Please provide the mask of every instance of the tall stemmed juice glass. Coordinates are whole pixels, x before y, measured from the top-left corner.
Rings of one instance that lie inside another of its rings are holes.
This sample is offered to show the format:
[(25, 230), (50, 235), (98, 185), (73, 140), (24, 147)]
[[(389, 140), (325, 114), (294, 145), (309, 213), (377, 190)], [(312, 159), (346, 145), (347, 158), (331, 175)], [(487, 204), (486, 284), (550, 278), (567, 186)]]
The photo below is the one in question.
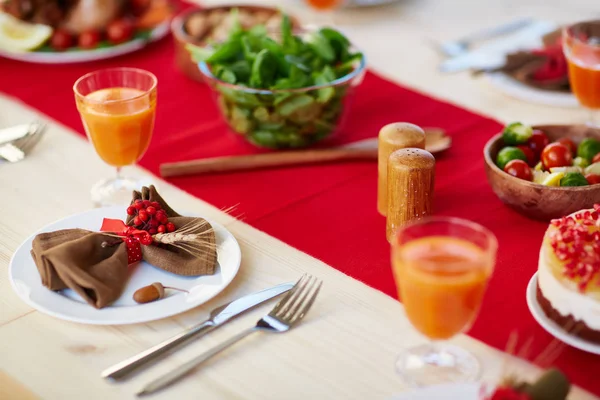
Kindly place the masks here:
[(104, 162), (116, 168), (116, 174), (114, 178), (101, 181), (94, 185), (91, 191), (93, 202), (99, 206), (125, 204), (131, 199), (131, 191), (147, 183), (142, 181), (122, 176), (121, 169), (138, 161), (143, 155), (149, 146), (154, 126), (157, 95), (157, 79), (151, 72), (133, 68), (112, 68), (89, 73), (78, 79), (74, 85), (75, 99), (85, 130), (97, 153)]
[(600, 112), (600, 20), (577, 23), (566, 27), (563, 31), (563, 50), (567, 60), (569, 68), (569, 78), (572, 90), (581, 105), (589, 111), (589, 116), (588, 125), (596, 126), (600, 125), (600, 119), (598, 115)]
[(396, 369), (406, 382), (414, 386), (422, 386), (453, 382), (468, 382), (476, 380), (480, 374), (480, 366), (476, 357), (462, 348), (443, 342), (469, 329), (476, 318), (490, 277), (494, 268), (497, 249), (497, 240), (489, 230), (473, 222), (457, 218), (429, 217), (404, 226), (395, 233), (392, 242), (392, 263), (395, 281), (409, 321), (420, 333), (429, 339), (429, 343), (405, 350), (397, 360)]

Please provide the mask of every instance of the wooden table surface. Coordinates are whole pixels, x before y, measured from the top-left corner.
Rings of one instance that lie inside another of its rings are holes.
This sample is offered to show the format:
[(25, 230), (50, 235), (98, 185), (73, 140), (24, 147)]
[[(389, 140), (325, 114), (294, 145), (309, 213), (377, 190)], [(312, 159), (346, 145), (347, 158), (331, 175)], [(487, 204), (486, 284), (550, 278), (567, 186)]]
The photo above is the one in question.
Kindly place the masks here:
[[(386, 399), (407, 389), (394, 371), (394, 361), (400, 350), (424, 342), (407, 321), (400, 303), (267, 235), (154, 177), (162, 193), (175, 209), (185, 209), (204, 215), (226, 225), (237, 238), (242, 248), (243, 260), (239, 275), (221, 295), (203, 306), (175, 317), (149, 323), (124, 326), (89, 326), (62, 321), (35, 311), (20, 300), (10, 287), (7, 271), (11, 256), (22, 241), (46, 224), (74, 213), (90, 209), (89, 189), (94, 182), (114, 172), (100, 161), (86, 140), (51, 120), (50, 129), (36, 149), (24, 162), (0, 167), (0, 399), (131, 399), (139, 388), (151, 379), (253, 324), (272, 305), (267, 305), (247, 314), (176, 353), (148, 371), (120, 384), (109, 384), (99, 377), (103, 369), (169, 337), (204, 318), (212, 308), (237, 297), (279, 283), (297, 279), (304, 271), (324, 279), (323, 292), (302, 325), (286, 334), (268, 337), (257, 335), (232, 348), (180, 383), (154, 396), (158, 399)], [(513, 0), (484, 1), (470, 0), (405, 0), (389, 7), (342, 11), (332, 16), (315, 14), (295, 1), (286, 3), (288, 9), (307, 21), (321, 22), (333, 19), (366, 53), (371, 66), (399, 82), (505, 121), (516, 120), (538, 123), (583, 121), (584, 113), (578, 110), (549, 108), (510, 99), (465, 74), (442, 76), (435, 71), (440, 57), (427, 43), (428, 39), (452, 38), (521, 15), (533, 15), (561, 22), (587, 18), (594, 9), (590, 0), (559, 1)], [(474, 352), (482, 360), (485, 381), (495, 382), (507, 366), (524, 377), (536, 377), (537, 368), (465, 336), (460, 336), (454, 341)], [(31, 121), (37, 114), (23, 104), (0, 95), (0, 125)], [(576, 388), (572, 399), (596, 398)], [(137, 167), (135, 173), (146, 174)]]

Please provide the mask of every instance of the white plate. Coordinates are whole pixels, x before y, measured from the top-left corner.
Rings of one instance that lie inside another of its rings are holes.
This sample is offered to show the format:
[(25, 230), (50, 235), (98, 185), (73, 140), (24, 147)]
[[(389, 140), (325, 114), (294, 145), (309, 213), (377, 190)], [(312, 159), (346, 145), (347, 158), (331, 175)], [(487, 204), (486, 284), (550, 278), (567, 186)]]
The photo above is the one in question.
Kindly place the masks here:
[(169, 32), (169, 20), (153, 28), (148, 39), (138, 38), (125, 43), (105, 48), (89, 50), (58, 52), (11, 52), (0, 49), (0, 56), (15, 60), (33, 63), (50, 64), (56, 64), (79, 63), (95, 61), (111, 58), (134, 52), (144, 47), (149, 43), (156, 41), (166, 36)]
[(526, 294), (527, 302), (530, 311), (537, 322), (549, 333), (556, 338), (567, 344), (584, 351), (591, 353), (600, 355), (600, 345), (583, 339), (568, 333), (552, 320), (548, 318), (537, 301), (537, 271), (532, 277), (528, 285)]
[(396, 395), (388, 400), (458, 400), (480, 400), (483, 394), (487, 392), (480, 383), (470, 383), (466, 384), (452, 384), (438, 385), (426, 388), (419, 389)]
[(575, 96), (571, 93), (548, 91), (531, 87), (503, 73), (487, 73), (486, 76), (491, 85), (501, 92), (513, 98), (525, 101), (532, 103), (556, 107), (569, 108), (578, 108), (580, 106)]
[[(71, 216), (49, 225), (27, 239), (17, 250), (11, 260), (9, 267), (9, 279), (14, 290), (23, 301), (39, 311), (58, 318), (79, 323), (102, 325), (115, 325), (145, 322), (173, 316), (201, 305), (220, 293), (233, 279), (239, 270), (241, 262), (241, 250), (234, 236), (222, 225), (209, 221), (215, 230), (218, 260), (217, 272), (212, 276), (190, 277), (179, 276), (162, 270), (144, 262), (140, 263), (132, 268), (132, 272), (123, 294), (112, 305), (99, 310), (91, 306), (70, 289), (59, 292), (52, 291), (43, 286), (35, 264), (30, 254), (33, 239), (37, 233), (72, 228), (80, 228), (98, 232), (104, 218), (125, 219), (125, 209), (119, 206), (95, 209)], [(132, 297), (136, 290), (154, 282), (160, 282), (164, 285), (188, 290), (189, 294), (181, 292), (170, 292), (168, 297), (157, 301), (145, 304), (137, 304)]]

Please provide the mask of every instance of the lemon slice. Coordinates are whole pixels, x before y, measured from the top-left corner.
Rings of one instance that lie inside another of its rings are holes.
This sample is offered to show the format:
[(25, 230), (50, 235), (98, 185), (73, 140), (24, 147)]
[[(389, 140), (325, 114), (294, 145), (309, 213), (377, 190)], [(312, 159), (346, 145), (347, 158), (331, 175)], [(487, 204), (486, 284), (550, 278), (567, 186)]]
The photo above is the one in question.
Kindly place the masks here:
[(12, 16), (5, 13), (0, 13), (0, 49), (16, 52), (21, 52), (34, 50), (42, 45), (49, 39), (53, 32), (50, 26), (39, 24), (32, 24), (24, 22)]
[(548, 186), (560, 186), (560, 182), (563, 177), (564, 177), (565, 173), (563, 172), (553, 172), (555, 173), (550, 173), (542, 182), (543, 185)]

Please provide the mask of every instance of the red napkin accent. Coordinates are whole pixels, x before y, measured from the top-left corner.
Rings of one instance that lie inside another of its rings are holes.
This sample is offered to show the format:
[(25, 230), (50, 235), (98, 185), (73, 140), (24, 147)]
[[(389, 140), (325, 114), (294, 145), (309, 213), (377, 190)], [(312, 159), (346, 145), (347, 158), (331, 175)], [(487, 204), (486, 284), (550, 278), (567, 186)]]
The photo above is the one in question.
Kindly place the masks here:
[(141, 244), (148, 245), (152, 244), (152, 236), (147, 231), (139, 230), (125, 224), (122, 220), (110, 219), (105, 218), (100, 229), (101, 232), (111, 232), (123, 237), (127, 248), (128, 264), (132, 264), (142, 260), (142, 253)]

